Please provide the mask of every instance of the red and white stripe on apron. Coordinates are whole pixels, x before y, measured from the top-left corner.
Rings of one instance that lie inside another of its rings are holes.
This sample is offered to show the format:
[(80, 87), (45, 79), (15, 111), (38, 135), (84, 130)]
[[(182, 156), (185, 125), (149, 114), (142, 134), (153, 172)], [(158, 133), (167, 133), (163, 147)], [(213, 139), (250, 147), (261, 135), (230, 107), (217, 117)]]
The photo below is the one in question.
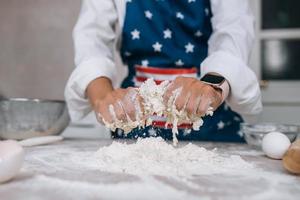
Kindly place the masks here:
[[(145, 81), (149, 78), (153, 78), (156, 83), (159, 84), (164, 81), (167, 80), (171, 81), (175, 79), (176, 77), (181, 76), (188, 77), (197, 78), (197, 68), (183, 69), (184, 68), (179, 69), (175, 68), (159, 68), (144, 66), (136, 65), (135, 67), (136, 71), (136, 75), (134, 78), (134, 82), (136, 87), (138, 87)], [(164, 117), (152, 116), (153, 121), (152, 125), (156, 127), (160, 127), (164, 128), (166, 123), (166, 119)], [(193, 126), (190, 124), (182, 124), (177, 127), (182, 129), (186, 128), (190, 128)], [(168, 127), (168, 128), (172, 128), (172, 124), (171, 123)]]

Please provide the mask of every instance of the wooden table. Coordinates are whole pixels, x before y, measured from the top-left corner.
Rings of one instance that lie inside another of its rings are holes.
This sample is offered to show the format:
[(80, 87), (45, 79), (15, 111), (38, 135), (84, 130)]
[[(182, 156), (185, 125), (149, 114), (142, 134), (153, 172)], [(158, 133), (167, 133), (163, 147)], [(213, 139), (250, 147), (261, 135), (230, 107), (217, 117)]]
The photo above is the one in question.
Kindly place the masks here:
[(100, 147), (111, 144), (112, 140), (106, 139), (67, 139), (62, 142), (50, 145), (26, 148), (26, 155), (24, 164), (22, 170), (15, 179), (7, 183), (0, 185), (0, 200), (31, 199), (55, 200), (60, 199), (160, 199), (226, 199), (230, 200), (239, 199), (275, 199), (282, 200), (295, 199), (300, 199), (300, 177), (294, 176), (287, 173), (282, 166), (281, 161), (268, 159), (258, 150), (253, 149), (245, 144), (215, 143), (195, 143), (210, 149), (217, 147), (219, 151), (228, 154), (240, 155), (246, 160), (252, 163), (263, 172), (254, 173), (247, 176), (239, 176), (220, 174), (197, 176), (191, 179), (176, 179), (171, 177), (157, 176), (138, 176), (121, 173), (108, 173), (97, 170), (97, 166), (88, 163), (89, 156)]

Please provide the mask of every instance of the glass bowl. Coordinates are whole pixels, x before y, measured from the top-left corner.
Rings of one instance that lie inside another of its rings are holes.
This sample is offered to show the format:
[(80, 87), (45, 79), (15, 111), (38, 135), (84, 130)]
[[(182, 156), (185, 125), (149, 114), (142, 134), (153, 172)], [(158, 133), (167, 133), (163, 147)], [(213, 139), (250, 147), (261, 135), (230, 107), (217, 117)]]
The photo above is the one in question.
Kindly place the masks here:
[(300, 132), (300, 128), (299, 125), (280, 124), (274, 123), (260, 123), (254, 124), (242, 123), (241, 126), (241, 130), (243, 134), (245, 140), (249, 145), (260, 148), (262, 143), (263, 138), (267, 133), (277, 131), (275, 132), (280, 132), (284, 134), (289, 138), (291, 142), (295, 141), (295, 140)]

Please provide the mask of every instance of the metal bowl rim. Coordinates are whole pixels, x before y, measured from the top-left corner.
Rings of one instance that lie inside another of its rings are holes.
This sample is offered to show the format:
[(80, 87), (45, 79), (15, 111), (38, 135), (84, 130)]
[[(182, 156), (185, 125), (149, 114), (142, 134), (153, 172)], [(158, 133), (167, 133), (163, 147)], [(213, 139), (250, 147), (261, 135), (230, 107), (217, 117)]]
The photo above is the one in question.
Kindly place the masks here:
[(29, 102), (44, 103), (61, 103), (65, 104), (66, 102), (63, 100), (54, 100), (46, 99), (30, 98), (0, 98), (0, 101), (4, 101), (19, 102)]

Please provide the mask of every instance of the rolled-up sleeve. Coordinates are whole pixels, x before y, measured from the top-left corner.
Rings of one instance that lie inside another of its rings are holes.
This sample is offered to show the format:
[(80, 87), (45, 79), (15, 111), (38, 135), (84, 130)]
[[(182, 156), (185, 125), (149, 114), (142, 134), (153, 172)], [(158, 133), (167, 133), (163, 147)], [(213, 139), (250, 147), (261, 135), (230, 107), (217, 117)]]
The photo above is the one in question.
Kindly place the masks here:
[(208, 56), (201, 64), (201, 76), (212, 72), (220, 74), (226, 78), (230, 86), (230, 93), (226, 101), (233, 110), (244, 116), (259, 114), (262, 110), (261, 95), (257, 78), (253, 71), (247, 65), (251, 49), (254, 42), (254, 18), (251, 11), (248, 0), (211, 0), (213, 33), (209, 41), (209, 47)]
[(85, 94), (86, 88), (91, 81), (99, 77), (106, 77), (112, 80), (113, 83), (116, 78), (117, 71), (114, 59), (114, 47), (116, 36), (115, 26), (117, 22), (117, 12), (113, 1), (109, 0), (84, 0), (82, 6), (79, 18), (73, 32), (73, 36), (75, 52), (75, 63), (76, 67), (72, 73), (67, 83), (65, 90), (65, 97), (68, 107), (70, 115), (72, 120), (77, 120), (82, 118), (91, 111), (91, 107)]

